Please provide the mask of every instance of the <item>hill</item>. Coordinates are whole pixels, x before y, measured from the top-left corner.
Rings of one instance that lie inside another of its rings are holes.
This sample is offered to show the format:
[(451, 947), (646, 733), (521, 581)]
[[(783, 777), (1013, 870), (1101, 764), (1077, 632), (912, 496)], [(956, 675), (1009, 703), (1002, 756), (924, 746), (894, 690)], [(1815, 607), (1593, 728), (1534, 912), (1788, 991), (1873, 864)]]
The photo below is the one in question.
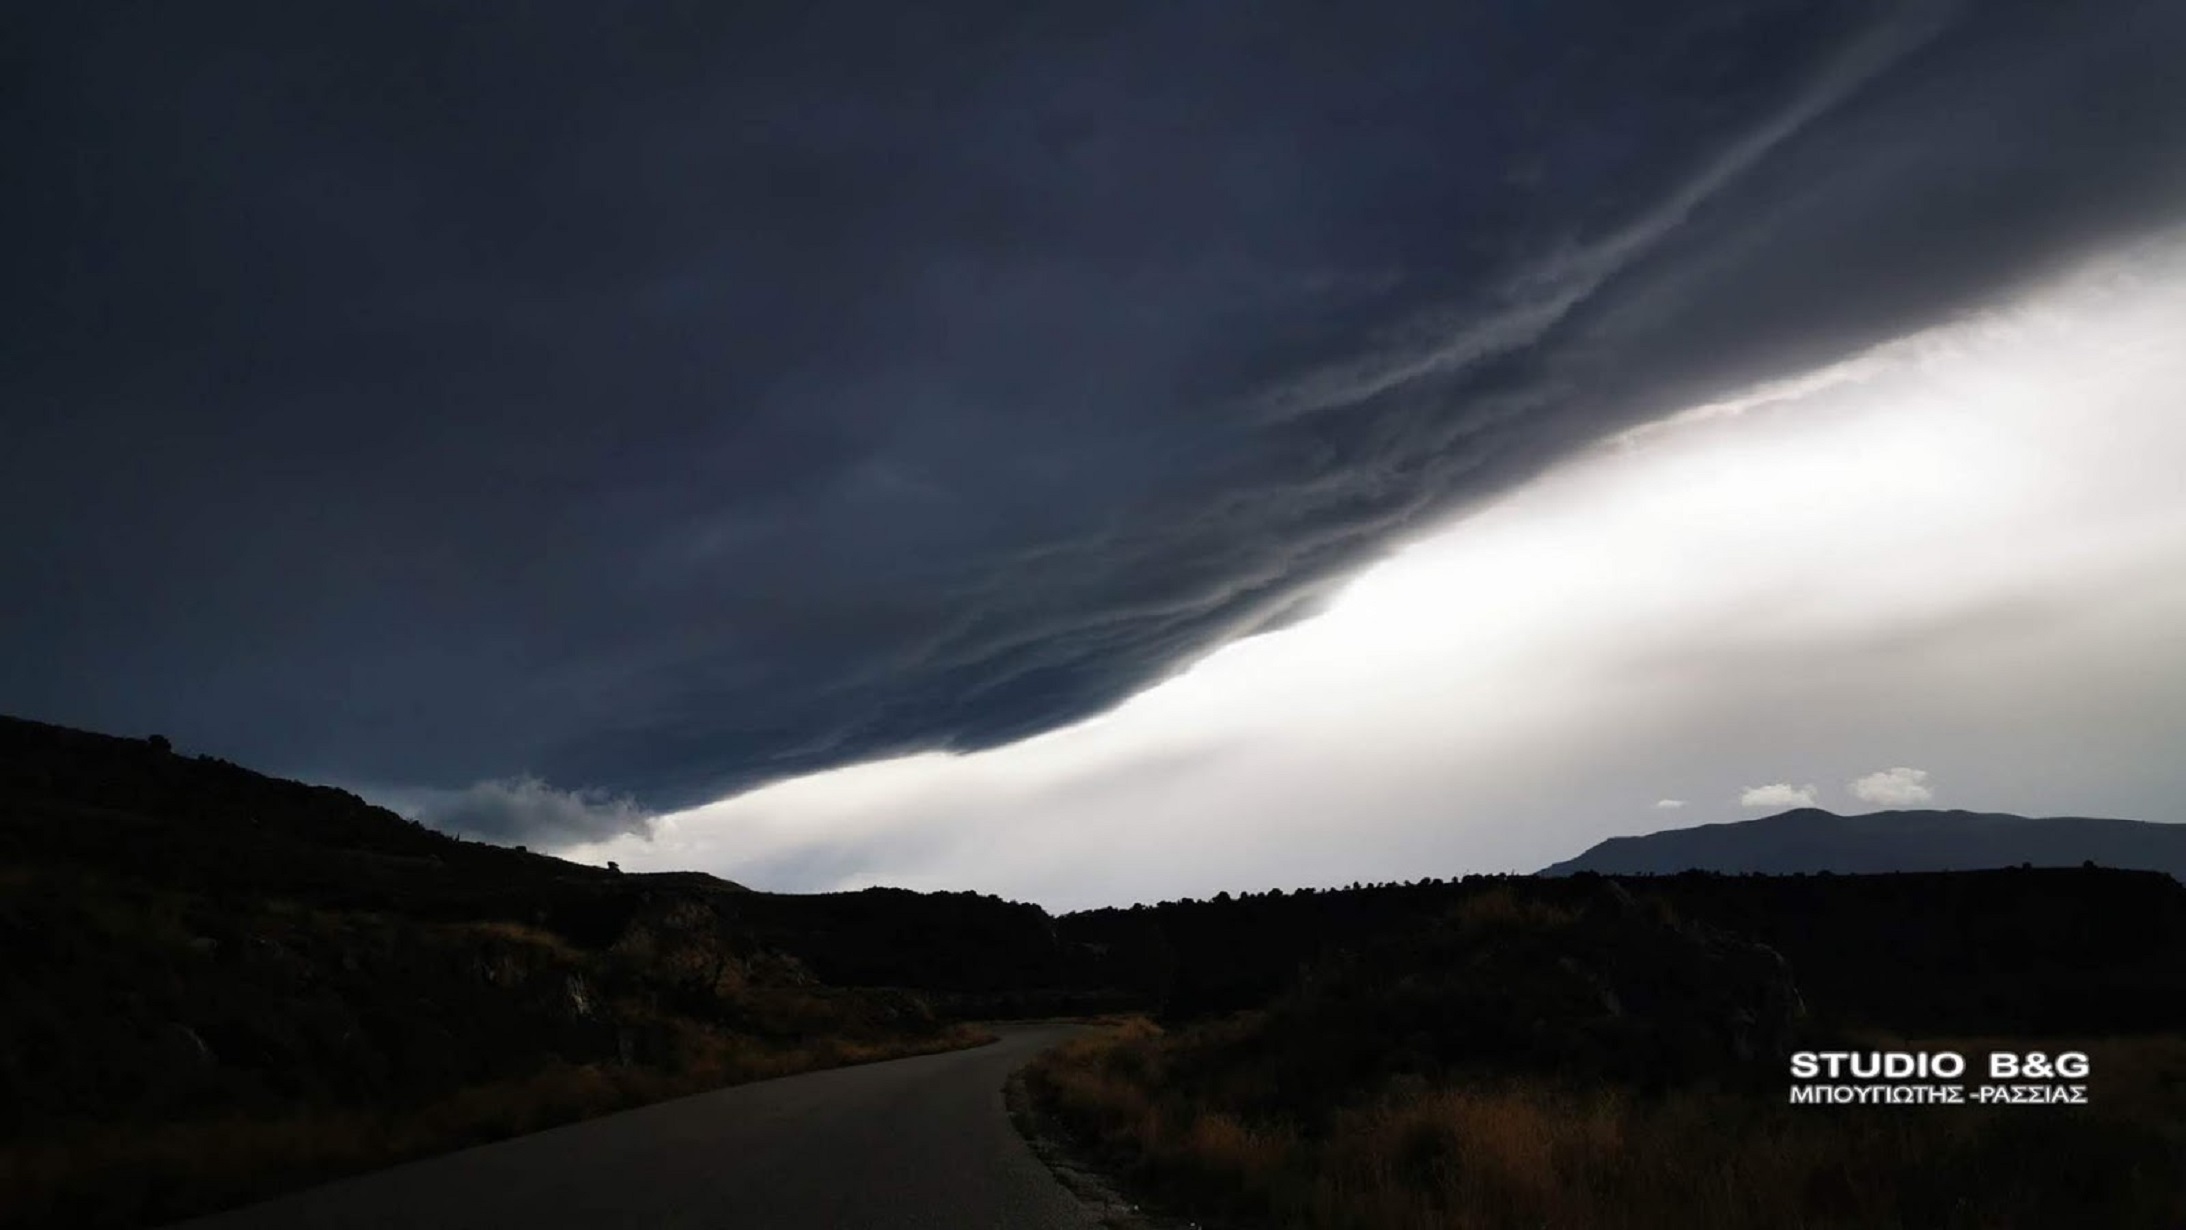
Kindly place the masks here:
[(2100, 867), (2158, 871), (2186, 880), (2186, 825), (2083, 817), (2039, 818), (1953, 810), (1898, 810), (1846, 817), (1817, 808), (1803, 808), (1764, 818), (1607, 839), (1572, 859), (1547, 867), (1540, 874), (1554, 876), (1589, 871), (1613, 875), (1653, 875), (1695, 870), (1740, 874), (1939, 872), (2017, 867), (2077, 867), (2090, 862)]
[(1060, 998), (1031, 992), (1082, 982), (1040, 908), (967, 893), (763, 894), (699, 873), (633, 875), (442, 835), (340, 790), (272, 778), (212, 757), (180, 755), (159, 739), (126, 739), (0, 717), (0, 1112), (0, 1206), (10, 1224), (123, 1225), (180, 1216), (344, 1173), (695, 1089), (857, 1060), (963, 1045), (984, 1035), (954, 1021), (999, 1007), (1048, 1008)]
[[(1125, 1195), (1209, 1225), (1361, 1230), (1575, 1226), (1624, 1228), (2186, 1226), (2186, 1040), (2175, 1033), (2186, 1009), (2186, 886), (2157, 873), (2073, 868), (1869, 876), (1510, 877), (1150, 908), (1136, 920), (1176, 948), (1174, 1000), (1238, 1002), (1241, 1010), (1144, 1020), (1070, 1042), (1036, 1061), (1023, 1077), (1027, 1118), (1121, 1179)], [(1959, 1052), (1977, 1074), (1993, 1052), (2080, 1052), (2088, 1058), (2085, 1106), (1841, 1106), (1821, 1111), (1786, 1095), (1792, 1053), (1883, 1051)], [(1302, 960), (1287, 977), (1254, 985), (1284, 949)], [(1258, 967), (1219, 973), (1208, 959), (1225, 949)], [(1316, 945), (1314, 920), (1338, 941)]]
[(1102, 954), (1102, 977), (1156, 1008), (1163, 1021), (1182, 1022), (1259, 1008), (1283, 994), (1315, 963), (1423, 933), (1483, 896), (1515, 891), (1545, 908), (1569, 910), (1598, 899), (1602, 882), (1621, 883), (1686, 917), (1768, 945), (1789, 961), (1805, 1001), (1818, 1015), (1840, 1023), (1920, 1034), (1987, 1031), (2030, 1035), (2167, 1030), (2186, 1017), (2186, 886), (2157, 872), (2078, 867), (1874, 875), (1730, 875), (1696, 872), (1615, 880), (1589, 873), (1555, 877), (1486, 876), (1232, 896), (1067, 914), (1056, 922), (1064, 941)]

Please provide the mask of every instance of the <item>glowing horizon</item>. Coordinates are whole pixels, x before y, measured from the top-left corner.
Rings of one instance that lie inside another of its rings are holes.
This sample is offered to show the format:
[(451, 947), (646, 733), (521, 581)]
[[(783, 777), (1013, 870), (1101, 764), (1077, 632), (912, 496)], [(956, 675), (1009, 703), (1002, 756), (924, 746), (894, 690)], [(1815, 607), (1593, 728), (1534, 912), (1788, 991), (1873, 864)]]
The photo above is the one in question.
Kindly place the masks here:
[[(1930, 773), (1938, 803), (2001, 810), (2115, 810), (2171, 781), (2144, 765), (2132, 781), (2102, 775), (2101, 737), (2038, 729), (2062, 710), (2134, 711), (2149, 732), (2186, 728), (2177, 690), (2148, 685), (2186, 673), (2186, 648), (2161, 633), (2170, 612), (2186, 612), (2185, 358), (2168, 339), (2186, 335), (2186, 245), (2169, 236), (2093, 262), (2007, 304), (1704, 404), (1611, 439), (1518, 490), (1416, 539), (1354, 578), (1318, 618), (1228, 645), (1097, 717), (994, 750), (893, 757), (790, 779), (658, 819), (652, 835), (566, 848), (569, 857), (641, 868), (697, 868), (769, 888), (970, 887), (1067, 906), (1256, 887), (1537, 868), (1608, 836), (1664, 827), (1658, 800), (1683, 800), (1678, 825), (1753, 813), (1741, 797), (1815, 789), (1826, 807), (1868, 774)], [(1813, 707), (1760, 731), (1738, 715), (1794, 703)]]

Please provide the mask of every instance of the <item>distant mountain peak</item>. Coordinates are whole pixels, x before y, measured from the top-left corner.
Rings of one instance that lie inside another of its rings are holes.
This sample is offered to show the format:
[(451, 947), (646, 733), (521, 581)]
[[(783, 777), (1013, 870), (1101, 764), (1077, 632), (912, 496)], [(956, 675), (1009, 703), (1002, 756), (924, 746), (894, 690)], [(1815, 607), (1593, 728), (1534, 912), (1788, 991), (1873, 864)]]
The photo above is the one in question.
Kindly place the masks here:
[(1563, 875), (1589, 871), (1607, 874), (1674, 874), (1687, 869), (1728, 873), (1794, 874), (1826, 871), (1846, 874), (1987, 869), (2020, 866), (2078, 866), (2089, 861), (2105, 867), (2161, 871), (2186, 880), (2186, 825), (2090, 817), (2032, 817), (1954, 809), (1897, 809), (1845, 816), (1817, 807), (1803, 807), (1757, 819), (1719, 823), (1606, 839), (1576, 857), (1543, 869), (1542, 875)]

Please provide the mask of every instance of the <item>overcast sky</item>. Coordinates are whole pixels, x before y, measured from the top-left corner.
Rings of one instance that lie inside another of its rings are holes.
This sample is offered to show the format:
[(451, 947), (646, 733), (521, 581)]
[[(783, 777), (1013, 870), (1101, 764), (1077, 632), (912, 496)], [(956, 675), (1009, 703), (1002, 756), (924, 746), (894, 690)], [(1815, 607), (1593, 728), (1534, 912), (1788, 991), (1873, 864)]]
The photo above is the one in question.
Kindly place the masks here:
[(1196, 4), (1134, 5), (48, 5), (0, 17), (10, 269), (0, 281), (0, 711), (175, 743), (366, 792), (451, 829), (641, 866), (699, 866), (770, 889), (889, 882), (1001, 892), (1062, 906), (1232, 888), (1536, 867), (1606, 835), (1800, 806), (1939, 805), (2179, 819), (2186, 491), (2186, 279), (2175, 228), (2186, 223), (2186, 3)]

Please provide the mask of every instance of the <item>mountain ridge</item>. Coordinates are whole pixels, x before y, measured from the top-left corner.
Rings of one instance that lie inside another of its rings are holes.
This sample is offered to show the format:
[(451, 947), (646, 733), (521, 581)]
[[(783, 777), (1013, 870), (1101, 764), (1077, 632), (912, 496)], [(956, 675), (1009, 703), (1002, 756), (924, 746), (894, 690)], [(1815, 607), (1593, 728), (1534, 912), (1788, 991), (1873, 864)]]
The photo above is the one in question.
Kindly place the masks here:
[(1715, 823), (1605, 839), (1576, 856), (1544, 867), (1538, 874), (1552, 877), (1583, 872), (1622, 875), (1707, 871), (1725, 874), (1875, 874), (1993, 869), (2020, 866), (2062, 867), (2088, 864), (2124, 869), (2159, 871), (2186, 881), (2186, 824), (2080, 816), (2033, 817), (1958, 809), (1895, 809), (1849, 816), (1810, 806), (1750, 820)]

